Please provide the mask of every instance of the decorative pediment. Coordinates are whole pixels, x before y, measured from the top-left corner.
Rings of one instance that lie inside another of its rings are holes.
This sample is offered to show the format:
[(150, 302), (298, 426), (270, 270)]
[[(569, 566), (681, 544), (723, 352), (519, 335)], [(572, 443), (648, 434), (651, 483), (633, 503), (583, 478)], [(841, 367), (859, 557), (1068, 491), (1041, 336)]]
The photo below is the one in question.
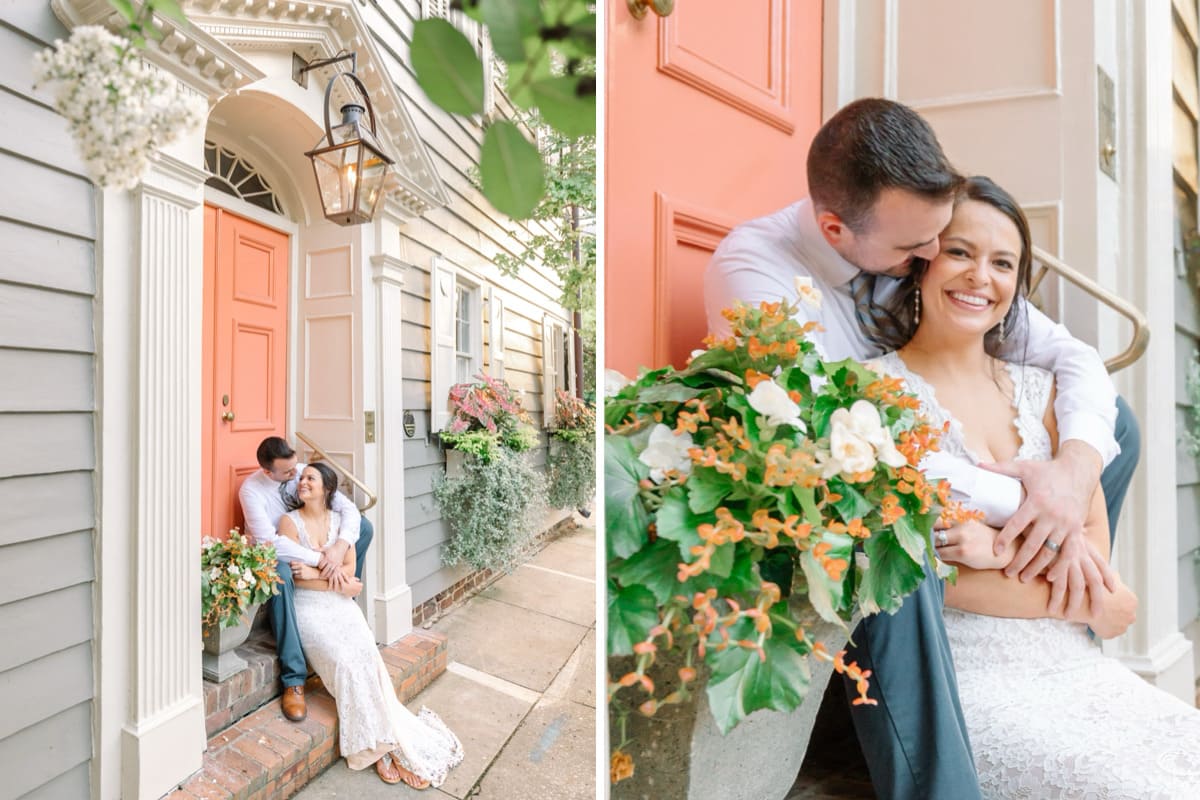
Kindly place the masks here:
[[(192, 25), (182, 26), (157, 16), (154, 21), (163, 34), (163, 40), (149, 44), (145, 59), (209, 98), (211, 104), (268, 76), (255, 62), (265, 52), (296, 53), (308, 61), (332, 57), (346, 50), (358, 53), (356, 74), (368, 89), (376, 113), (380, 140), (397, 162), (390, 181), (388, 201), (417, 216), (431, 208), (449, 205), (450, 197), (387, 69), (367, 26), (353, 0), (309, 0), (305, 2), (285, 2), (281, 0), (183, 0), (180, 4)], [(122, 21), (106, 0), (52, 0), (52, 8), (67, 27), (93, 23), (119, 29)], [(337, 65), (311, 71), (309, 80), (321, 88), (337, 72)], [(352, 99), (343, 81), (333, 91), (334, 108)]]

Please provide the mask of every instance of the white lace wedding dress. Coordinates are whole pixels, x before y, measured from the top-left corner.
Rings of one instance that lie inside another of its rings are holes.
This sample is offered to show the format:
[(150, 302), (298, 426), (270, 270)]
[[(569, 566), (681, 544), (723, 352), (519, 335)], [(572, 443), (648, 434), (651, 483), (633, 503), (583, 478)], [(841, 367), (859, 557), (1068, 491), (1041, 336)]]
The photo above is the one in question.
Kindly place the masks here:
[[(464, 759), (461, 743), (435, 713), (424, 707), (416, 716), (397, 700), (392, 681), (361, 611), (353, 599), (334, 592), (296, 588), (295, 595), (296, 618), (305, 654), (336, 702), (340, 727), (339, 746), (351, 769), (364, 769), (389, 752), (396, 751), (402, 766), (437, 787), (445, 780), (448, 771)], [(300, 543), (315, 551), (298, 511), (288, 512), (298, 530)], [(339, 525), (339, 516), (331, 511), (328, 541), (335, 539)]]
[[(1085, 625), (1052, 619), (1016, 619), (985, 616), (946, 608), (944, 618), (958, 676), (960, 697), (984, 798), (1187, 800), (1200, 797), (1200, 711), (1153, 687), (1101, 651), (1089, 638)], [(1052, 376), (1043, 369), (1008, 364), (1014, 387), (1015, 423), (1022, 440), (1018, 459), (1049, 459), (1051, 454), (1050, 438), (1041, 421), (1050, 396)], [(937, 427), (950, 420), (950, 432), (941, 439), (942, 451), (978, 462), (965, 446), (960, 424), (938, 405), (932, 387), (912, 371), (893, 353), (879, 359), (879, 369), (902, 379), (921, 400), (923, 410)]]

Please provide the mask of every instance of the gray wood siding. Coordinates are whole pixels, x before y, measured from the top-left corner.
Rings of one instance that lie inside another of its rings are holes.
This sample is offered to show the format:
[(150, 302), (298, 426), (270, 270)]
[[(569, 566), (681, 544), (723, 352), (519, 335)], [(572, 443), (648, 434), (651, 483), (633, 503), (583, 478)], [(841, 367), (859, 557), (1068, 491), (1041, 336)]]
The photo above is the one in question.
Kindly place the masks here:
[(94, 369), (95, 219), (92, 186), (84, 177), (64, 124), (50, 107), (48, 93), (31, 89), (31, 57), (51, 40), (66, 35), (45, 2), (0, 4), (0, 158), (0, 313), (0, 521), (0, 560), (8, 577), (0, 587), (0, 688), (0, 772), (4, 777), (3, 795), (36, 798), (88, 797), (92, 753), (93, 640), (95, 409)]
[[(552, 270), (527, 267), (511, 278), (500, 278), (491, 261), (498, 252), (516, 254), (532, 229), (494, 211), (471, 182), (470, 172), (477, 162), (483, 128), (476, 123), (446, 114), (431, 104), (419, 88), (407, 59), (414, 22), (420, 18), (420, 0), (371, 1), (365, 12), (386, 65), (452, 199), (449, 207), (432, 210), (404, 229), (404, 260), (409, 264), (402, 297), (404, 405), (416, 417), (416, 433), (404, 442), (408, 575), (414, 603), (424, 602), (469, 573), (464, 567), (452, 569), (441, 566), (441, 546), (450, 533), (441, 519), (432, 494), (433, 482), (444, 470), (444, 454), (430, 436), (430, 262), (436, 254), (506, 292), (505, 378), (515, 389), (524, 390), (523, 404), (539, 428), (542, 424), (542, 311), (564, 314), (557, 304), (559, 288)], [(512, 107), (498, 90), (498, 113), (511, 117)], [(489, 364), (490, 333), (484, 330), (484, 365)], [(489, 318), (485, 290), (482, 319), (485, 329)], [(545, 436), (535, 462), (545, 463)]]

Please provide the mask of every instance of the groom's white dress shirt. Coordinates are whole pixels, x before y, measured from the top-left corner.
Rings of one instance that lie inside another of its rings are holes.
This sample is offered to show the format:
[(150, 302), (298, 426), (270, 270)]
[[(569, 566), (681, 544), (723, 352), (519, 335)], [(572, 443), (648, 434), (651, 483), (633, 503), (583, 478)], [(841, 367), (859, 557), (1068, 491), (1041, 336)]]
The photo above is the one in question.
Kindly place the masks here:
[[(314, 567), (319, 564), (321, 552), (307, 548), (277, 533), (278, 524), (287, 511), (280, 490), (281, 482), (273, 479), (260, 469), (243, 480), (239, 493), (247, 530), (257, 543), (273, 544), (280, 559), (287, 562), (300, 561)], [(340, 515), (341, 522), (337, 537), (353, 545), (358, 541), (360, 526), (360, 515), (353, 503), (340, 491), (335, 493), (331, 509)], [(296, 477), (282, 483), (288, 495), (295, 497), (299, 476), (307, 465), (299, 462), (296, 466)]]
[[(756, 307), (761, 301), (797, 300), (794, 278), (807, 275), (824, 296), (819, 311), (801, 303), (797, 319), (818, 321), (825, 330), (812, 335), (820, 353), (829, 360), (868, 359), (883, 354), (861, 329), (848, 283), (861, 271), (838, 254), (820, 232), (810, 199), (804, 199), (776, 212), (739, 225), (720, 243), (705, 273), (704, 295), (709, 332), (724, 337), (730, 334), (730, 325), (720, 312), (738, 300)], [(1055, 405), (1060, 441), (1079, 439), (1096, 449), (1106, 466), (1120, 452), (1113, 433), (1116, 416), (1115, 389), (1096, 350), (1072, 337), (1066, 329), (1028, 304), (1027, 351), (1016, 355), (1031, 364), (1054, 372), (1058, 391)], [(974, 502), (993, 524), (1010, 518), (1022, 500), (1018, 481), (968, 465), (936, 452), (923, 464), (931, 477), (949, 479), (958, 497), (991, 498), (991, 502)], [(887, 300), (884, 293), (896, 289), (895, 281), (878, 281), (875, 302)]]

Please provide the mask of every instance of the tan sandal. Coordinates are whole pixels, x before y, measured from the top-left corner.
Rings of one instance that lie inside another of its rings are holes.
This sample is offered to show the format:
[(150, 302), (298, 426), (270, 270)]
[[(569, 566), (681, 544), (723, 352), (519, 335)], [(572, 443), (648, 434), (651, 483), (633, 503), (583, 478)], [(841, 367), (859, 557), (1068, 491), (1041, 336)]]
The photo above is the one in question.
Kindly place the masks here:
[(427, 788), (431, 785), (429, 781), (421, 778), (409, 770), (401, 766), (399, 757), (395, 755), (394, 752), (389, 754), (402, 781), (407, 785), (417, 790), (422, 790)]
[(381, 780), (385, 783), (391, 785), (397, 784), (404, 780), (402, 769), (389, 753), (385, 755), (375, 762), (376, 771)]

